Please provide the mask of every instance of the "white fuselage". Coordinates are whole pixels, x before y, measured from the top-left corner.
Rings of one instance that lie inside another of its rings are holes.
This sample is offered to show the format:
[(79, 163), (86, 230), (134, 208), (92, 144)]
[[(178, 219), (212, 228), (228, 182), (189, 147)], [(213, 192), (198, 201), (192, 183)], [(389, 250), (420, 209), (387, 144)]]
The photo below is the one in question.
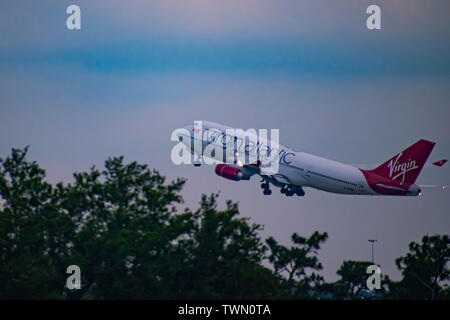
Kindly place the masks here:
[[(373, 195), (377, 193), (372, 190), (368, 184), (361, 170), (356, 167), (306, 153), (292, 150), (279, 145), (277, 160), (279, 162), (278, 173), (266, 176), (271, 182), (280, 185), (290, 185), (304, 187), (310, 187), (329, 192), (344, 194), (360, 194)], [(203, 130), (216, 130), (223, 131), (231, 128), (224, 125), (203, 121)], [(203, 136), (208, 136), (207, 143), (212, 144), (222, 145), (220, 139), (209, 138), (208, 133)], [(213, 160), (219, 161), (223, 161), (223, 157), (216, 155)], [(202, 135), (193, 139), (202, 139), (200, 146), (205, 142)], [(198, 149), (191, 150), (195, 153), (203, 152), (202, 148)], [(192, 133), (193, 127), (189, 126), (185, 128)], [(209, 156), (202, 154), (203, 158)]]
[(280, 159), (279, 173), (272, 178), (282, 183), (288, 183), (293, 185), (310, 187), (329, 192), (345, 194), (363, 194), (372, 195), (376, 194), (369, 186), (362, 172), (356, 167), (313, 155), (303, 152), (298, 152), (288, 149), (288, 157), (284, 157)]

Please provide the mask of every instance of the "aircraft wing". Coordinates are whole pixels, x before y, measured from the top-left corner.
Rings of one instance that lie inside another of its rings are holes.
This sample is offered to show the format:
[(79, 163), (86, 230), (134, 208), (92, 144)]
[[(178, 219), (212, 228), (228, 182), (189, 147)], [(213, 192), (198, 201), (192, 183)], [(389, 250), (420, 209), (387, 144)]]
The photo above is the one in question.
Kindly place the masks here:
[(260, 164), (259, 160), (257, 163), (246, 165), (239, 165), (239, 161), (238, 164), (238, 168), (245, 174), (249, 176), (251, 176), (255, 174), (261, 174)]

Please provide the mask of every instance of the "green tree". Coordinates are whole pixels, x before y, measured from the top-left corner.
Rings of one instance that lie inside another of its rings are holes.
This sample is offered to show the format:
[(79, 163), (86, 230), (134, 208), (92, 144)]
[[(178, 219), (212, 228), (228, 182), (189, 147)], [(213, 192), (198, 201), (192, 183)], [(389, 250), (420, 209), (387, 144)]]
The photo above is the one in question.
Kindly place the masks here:
[(0, 160), (0, 282), (2, 286), (0, 293), (0, 298), (4, 299), (59, 298), (62, 292), (62, 286), (65, 282), (65, 271), (67, 258), (70, 253), (70, 245), (74, 238), (74, 222), (58, 207), (58, 191), (50, 184), (44, 181), (45, 171), (39, 167), (36, 162), (29, 162), (25, 159), (28, 147), (22, 150), (13, 149), (11, 156)]
[(398, 268), (402, 273), (402, 279), (398, 282), (392, 282), (390, 285), (390, 293), (389, 297), (395, 299), (449, 299), (450, 295), (448, 285), (450, 279), (449, 274), (448, 264), (450, 256), (449, 239), (447, 235), (435, 235), (433, 236), (424, 236), (421, 243), (411, 242), (409, 245), (409, 252), (404, 256), (396, 259), (396, 264)]
[(324, 279), (319, 274), (315, 272), (321, 270), (322, 266), (317, 257), (318, 251), (321, 245), (328, 237), (327, 233), (322, 233), (315, 231), (309, 238), (305, 238), (295, 233), (290, 237), (294, 245), (290, 248), (280, 245), (274, 238), (270, 237), (266, 240), (270, 250), (268, 258), (272, 264), (276, 274), (283, 275), (285, 279), (285, 286), (290, 295), (296, 297), (309, 298), (314, 296), (319, 291), (315, 290)]
[(266, 249), (258, 234), (262, 227), (257, 224), (249, 224), (248, 219), (238, 217), (239, 211), (236, 203), (227, 201), (225, 210), (217, 210), (217, 193), (208, 197), (203, 194), (199, 209), (194, 213), (195, 221), (194, 232), (187, 251), (190, 258), (178, 280), (173, 286), (179, 288), (179, 298), (185, 297), (206, 299), (210, 298), (223, 299), (269, 299), (279, 296), (281, 288), (278, 277), (270, 270), (261, 265)]
[[(176, 208), (183, 204), (180, 193), (185, 181), (180, 179), (167, 183), (160, 173), (136, 162), (125, 164), (122, 157), (108, 159), (105, 163), (105, 169), (101, 171), (93, 167), (88, 172), (74, 173), (74, 183), (65, 185), (61, 183), (54, 186), (44, 181), (45, 173), (36, 163), (26, 161), (26, 149), (20, 150), (14, 149), (11, 156), (0, 162), (0, 239), (1, 249), (0, 280), (2, 284), (0, 298), (12, 298), (45, 299), (49, 298), (90, 299), (255, 298), (272, 298), (279, 295), (281, 288), (279, 279), (272, 271), (261, 264), (266, 249), (258, 235), (260, 225), (249, 224), (248, 219), (239, 217), (237, 204), (228, 201), (224, 210), (217, 210), (217, 195), (203, 196), (198, 210), (194, 212), (187, 210), (178, 214)], [(81, 268), (82, 290), (70, 290), (65, 287), (67, 277), (66, 268), (73, 264)]]
[(108, 159), (105, 163), (105, 170), (99, 171), (94, 167), (87, 173), (75, 173), (75, 184), (70, 184), (61, 190), (61, 206), (76, 223), (77, 227), (72, 258), (72, 263), (80, 266), (84, 280), (82, 290), (65, 291), (70, 298), (81, 298), (85, 295), (98, 299), (160, 298), (168, 295), (164, 280), (170, 278), (166, 266), (170, 264), (181, 237), (191, 232), (192, 219), (186, 214), (176, 215), (175, 205), (183, 202), (179, 193), (185, 180), (179, 179), (166, 185), (164, 177), (157, 171), (148, 169), (146, 165), (135, 163), (123, 164), (123, 157)]
[(380, 280), (381, 289), (374, 289), (375, 293), (371, 292), (367, 287), (367, 279), (374, 273), (367, 273), (367, 268), (373, 264), (372, 262), (364, 261), (344, 261), (337, 273), (341, 277), (337, 282), (333, 283), (333, 292), (336, 299), (364, 299), (375, 295), (380, 296), (386, 292), (386, 286), (390, 279), (386, 276), (383, 276)]

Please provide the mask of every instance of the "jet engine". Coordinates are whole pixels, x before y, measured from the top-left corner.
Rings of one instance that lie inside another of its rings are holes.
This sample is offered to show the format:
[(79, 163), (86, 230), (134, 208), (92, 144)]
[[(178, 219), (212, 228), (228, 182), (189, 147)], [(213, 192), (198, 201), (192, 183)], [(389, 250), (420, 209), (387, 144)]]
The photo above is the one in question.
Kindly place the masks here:
[(216, 174), (220, 176), (230, 180), (237, 181), (244, 179), (245, 180), (249, 180), (249, 177), (243, 173), (240, 169), (224, 164), (218, 164), (215, 169)]

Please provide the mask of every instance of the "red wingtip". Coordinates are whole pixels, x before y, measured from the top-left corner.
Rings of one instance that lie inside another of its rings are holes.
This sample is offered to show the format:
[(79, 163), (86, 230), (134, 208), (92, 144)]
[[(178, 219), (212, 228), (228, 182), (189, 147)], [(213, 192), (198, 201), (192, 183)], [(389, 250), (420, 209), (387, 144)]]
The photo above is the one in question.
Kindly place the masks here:
[(437, 161), (433, 163), (432, 164), (436, 166), (441, 167), (448, 161), (447, 159), (444, 159)]

